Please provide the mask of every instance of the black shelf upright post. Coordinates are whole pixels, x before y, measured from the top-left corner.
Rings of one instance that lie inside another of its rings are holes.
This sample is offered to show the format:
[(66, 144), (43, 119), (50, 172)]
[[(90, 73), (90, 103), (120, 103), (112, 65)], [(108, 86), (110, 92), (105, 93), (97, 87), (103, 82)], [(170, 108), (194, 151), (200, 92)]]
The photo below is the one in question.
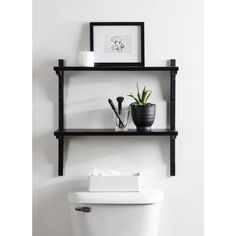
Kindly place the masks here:
[[(64, 72), (63, 70), (59, 70), (57, 71), (58, 79), (58, 91), (59, 95), (58, 108), (58, 112), (59, 130), (61, 130), (61, 132), (64, 128)], [(64, 150), (64, 136), (60, 135), (56, 138), (58, 138), (58, 174), (59, 176), (63, 176), (63, 168), (64, 156), (63, 158)], [(63, 67), (64, 65), (64, 61), (63, 59), (59, 59), (58, 63), (59, 67)]]
[[(175, 111), (176, 89), (176, 85), (175, 80), (177, 71), (175, 71), (171, 70), (170, 73), (170, 126), (171, 130), (175, 130)], [(175, 176), (175, 167), (176, 169), (175, 162), (175, 140), (176, 136), (175, 135), (171, 135), (170, 138), (170, 174), (171, 176)], [(175, 59), (171, 59), (170, 62), (170, 66), (176, 67), (176, 61)]]

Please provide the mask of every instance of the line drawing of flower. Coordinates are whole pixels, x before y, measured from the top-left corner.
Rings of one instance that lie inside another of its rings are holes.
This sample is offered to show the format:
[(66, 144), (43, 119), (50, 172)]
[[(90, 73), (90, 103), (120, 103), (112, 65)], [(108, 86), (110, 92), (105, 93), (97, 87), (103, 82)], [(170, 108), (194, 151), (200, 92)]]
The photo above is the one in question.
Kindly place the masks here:
[(112, 50), (118, 52), (118, 53), (122, 53), (123, 48), (125, 48), (125, 46), (122, 42), (122, 39), (118, 36), (113, 36), (111, 39), (111, 40), (113, 43), (112, 47), (111, 48)]

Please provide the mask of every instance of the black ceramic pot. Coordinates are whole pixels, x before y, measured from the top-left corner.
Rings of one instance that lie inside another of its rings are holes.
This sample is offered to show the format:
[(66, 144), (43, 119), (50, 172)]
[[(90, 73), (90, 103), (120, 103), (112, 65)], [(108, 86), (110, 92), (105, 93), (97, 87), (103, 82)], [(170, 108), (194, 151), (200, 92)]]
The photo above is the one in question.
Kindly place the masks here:
[(156, 106), (155, 104), (151, 104), (147, 106), (139, 106), (132, 104), (131, 105), (131, 112), (133, 121), (136, 126), (138, 131), (148, 131), (150, 130), (153, 123), (154, 123), (156, 111)]

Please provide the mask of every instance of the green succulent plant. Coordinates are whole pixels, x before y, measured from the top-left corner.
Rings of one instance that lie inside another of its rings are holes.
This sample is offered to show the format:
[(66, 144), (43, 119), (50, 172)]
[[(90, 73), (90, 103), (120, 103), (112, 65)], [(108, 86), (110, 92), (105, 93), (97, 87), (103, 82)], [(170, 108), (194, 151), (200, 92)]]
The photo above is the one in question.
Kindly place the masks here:
[(147, 90), (145, 85), (144, 87), (141, 93), (140, 94), (138, 83), (137, 84), (137, 94), (136, 96), (131, 93), (128, 96), (134, 99), (136, 101), (132, 104), (139, 106), (148, 106), (152, 104), (148, 102), (148, 100), (152, 92), (151, 90)]

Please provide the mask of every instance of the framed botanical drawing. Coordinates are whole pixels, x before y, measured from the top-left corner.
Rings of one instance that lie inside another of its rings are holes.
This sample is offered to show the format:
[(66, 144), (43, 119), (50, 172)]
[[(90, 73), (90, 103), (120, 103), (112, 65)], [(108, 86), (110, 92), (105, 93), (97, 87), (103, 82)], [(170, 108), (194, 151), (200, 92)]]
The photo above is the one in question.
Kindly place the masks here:
[(144, 66), (145, 60), (144, 26), (144, 22), (90, 22), (90, 50), (94, 51), (95, 61), (95, 66)]

